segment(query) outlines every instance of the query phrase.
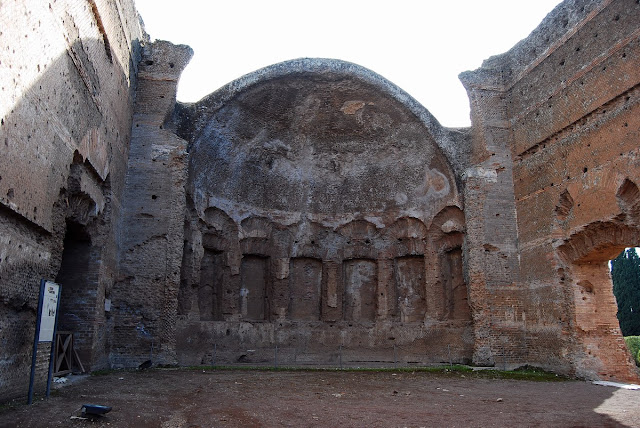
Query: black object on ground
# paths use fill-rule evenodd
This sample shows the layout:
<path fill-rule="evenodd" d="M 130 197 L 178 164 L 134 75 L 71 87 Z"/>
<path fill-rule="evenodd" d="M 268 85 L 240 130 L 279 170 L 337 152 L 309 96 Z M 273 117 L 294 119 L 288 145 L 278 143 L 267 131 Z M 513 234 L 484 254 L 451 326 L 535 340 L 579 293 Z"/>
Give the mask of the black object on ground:
<path fill-rule="evenodd" d="M 81 409 L 83 416 L 92 417 L 98 416 L 102 416 L 112 410 L 112 407 L 108 406 L 99 405 L 91 404 L 84 404 Z"/>

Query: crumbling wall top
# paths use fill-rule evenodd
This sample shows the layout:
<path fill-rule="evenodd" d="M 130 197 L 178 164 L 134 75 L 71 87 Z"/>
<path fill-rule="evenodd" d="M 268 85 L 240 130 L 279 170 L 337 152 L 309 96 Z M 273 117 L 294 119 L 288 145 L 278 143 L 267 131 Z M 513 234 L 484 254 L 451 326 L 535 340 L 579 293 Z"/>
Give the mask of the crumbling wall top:
<path fill-rule="evenodd" d="M 562 44 L 577 31 L 577 27 L 590 15 L 594 14 L 606 6 L 607 2 L 599 0 L 567 0 L 555 7 L 531 33 L 528 37 L 520 41 L 507 52 L 487 58 L 477 70 L 462 72 L 459 77 L 465 87 L 508 87 L 521 77 L 530 68 L 545 59 L 555 47 Z"/>
<path fill-rule="evenodd" d="M 206 128 L 212 116 L 231 100 L 250 89 L 266 82 L 301 76 L 310 83 L 322 79 L 330 81 L 348 80 L 361 82 L 401 105 L 418 119 L 444 152 L 453 166 L 457 176 L 461 176 L 466 165 L 468 148 L 466 129 L 451 129 L 443 127 L 429 111 L 406 92 L 385 78 L 366 68 L 356 64 L 335 59 L 313 58 L 301 58 L 272 65 L 245 75 L 223 87 L 194 104 L 181 104 L 177 110 L 178 114 L 174 120 L 178 123 L 179 134 L 187 140 L 192 140 Z"/>

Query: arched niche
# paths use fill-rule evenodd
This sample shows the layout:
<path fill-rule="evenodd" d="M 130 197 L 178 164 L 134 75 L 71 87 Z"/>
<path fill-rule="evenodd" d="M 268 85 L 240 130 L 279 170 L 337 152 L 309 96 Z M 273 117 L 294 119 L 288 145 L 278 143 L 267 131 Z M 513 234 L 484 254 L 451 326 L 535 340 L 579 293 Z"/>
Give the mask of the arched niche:
<path fill-rule="evenodd" d="M 427 111 L 399 88 L 372 72 L 356 65 L 335 60 L 307 59 L 282 63 L 257 71 L 234 82 L 185 109 L 179 129 L 189 141 L 190 160 L 188 185 L 192 194 L 197 195 L 196 205 L 220 201 L 227 205 L 240 206 L 254 215 L 270 217 L 268 212 L 289 223 L 297 221 L 302 213 L 324 221 L 343 223 L 358 216 L 374 215 L 385 222 L 391 212 L 395 218 L 413 214 L 427 223 L 443 208 L 460 202 L 456 177 L 448 154 L 452 147 L 447 133 Z"/>

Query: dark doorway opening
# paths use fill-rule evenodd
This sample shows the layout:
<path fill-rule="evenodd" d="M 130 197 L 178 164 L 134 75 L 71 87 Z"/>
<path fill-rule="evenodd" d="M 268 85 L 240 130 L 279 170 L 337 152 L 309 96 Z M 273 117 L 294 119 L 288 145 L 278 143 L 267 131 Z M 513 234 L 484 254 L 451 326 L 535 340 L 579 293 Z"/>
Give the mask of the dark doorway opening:
<path fill-rule="evenodd" d="M 58 331 L 73 332 L 74 349 L 87 370 L 91 364 L 96 314 L 97 274 L 97 268 L 90 237 L 83 226 L 77 223 L 68 221 L 65 234 L 61 266 L 55 281 L 62 285 Z"/>

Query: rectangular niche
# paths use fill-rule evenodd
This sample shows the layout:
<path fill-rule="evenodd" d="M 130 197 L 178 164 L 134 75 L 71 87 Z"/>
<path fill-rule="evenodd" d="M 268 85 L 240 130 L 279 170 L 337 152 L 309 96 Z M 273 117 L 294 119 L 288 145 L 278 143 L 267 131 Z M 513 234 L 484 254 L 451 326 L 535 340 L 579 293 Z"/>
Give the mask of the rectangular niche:
<path fill-rule="evenodd" d="M 350 321 L 375 321 L 376 316 L 377 284 L 377 264 L 375 260 L 367 259 L 353 259 L 344 261 L 344 283 L 345 287 L 344 312 L 344 319 Z"/>
<path fill-rule="evenodd" d="M 290 262 L 290 268 L 289 287 L 290 291 L 289 318 L 293 320 L 316 321 L 320 319 L 320 301 L 322 277 L 322 264 L 321 260 L 310 258 L 292 258 Z"/>
<path fill-rule="evenodd" d="M 241 268 L 241 285 L 240 296 L 241 302 L 240 306 L 244 318 L 248 320 L 265 320 L 267 312 L 266 307 L 266 293 L 268 262 L 268 258 L 260 256 L 250 255 L 244 255 L 242 259 Z"/>
<path fill-rule="evenodd" d="M 471 311 L 468 302 L 468 294 L 466 284 L 464 281 L 462 261 L 462 252 L 460 248 L 445 252 L 444 261 L 442 268 L 442 274 L 444 290 L 444 314 L 446 319 L 467 320 L 471 320 Z"/>
<path fill-rule="evenodd" d="M 198 290 L 198 303 L 200 315 L 200 319 L 204 321 L 211 320 L 222 320 L 223 277 L 224 259 L 223 252 L 205 249 L 200 266 L 200 280 Z"/>
<path fill-rule="evenodd" d="M 397 308 L 397 313 L 402 322 L 423 322 L 426 312 L 426 301 L 425 268 L 424 256 L 406 256 L 395 259 L 394 273 L 396 284 Z"/>

